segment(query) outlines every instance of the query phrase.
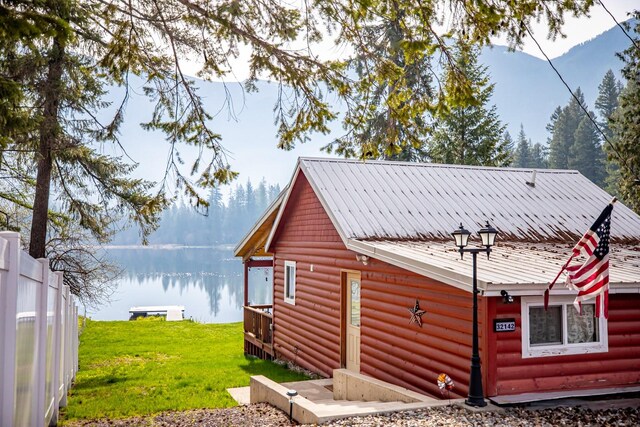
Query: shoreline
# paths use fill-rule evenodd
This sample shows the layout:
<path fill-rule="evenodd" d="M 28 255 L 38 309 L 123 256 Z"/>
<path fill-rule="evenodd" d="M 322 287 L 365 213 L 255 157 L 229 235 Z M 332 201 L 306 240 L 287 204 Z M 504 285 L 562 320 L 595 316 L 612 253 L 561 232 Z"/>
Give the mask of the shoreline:
<path fill-rule="evenodd" d="M 110 245 L 94 246 L 97 248 L 112 250 L 123 250 L 127 249 L 134 250 L 132 249 L 149 250 L 153 249 L 160 250 L 192 249 L 204 249 L 227 250 L 233 250 L 235 246 L 234 244 L 205 245 L 187 245 L 171 243 L 167 243 L 165 244 L 154 244 L 144 245 L 140 244 L 134 245 Z"/>

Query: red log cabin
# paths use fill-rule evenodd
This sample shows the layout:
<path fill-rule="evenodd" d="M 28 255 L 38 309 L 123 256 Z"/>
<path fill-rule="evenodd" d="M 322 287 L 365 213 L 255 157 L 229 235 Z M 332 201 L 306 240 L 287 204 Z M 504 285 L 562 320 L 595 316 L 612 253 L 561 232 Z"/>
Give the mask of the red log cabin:
<path fill-rule="evenodd" d="M 620 202 L 614 206 L 611 225 L 609 319 L 594 317 L 594 303 L 584 303 L 582 317 L 573 307 L 575 293 L 558 283 L 551 292 L 549 310 L 543 310 L 543 293 L 569 256 L 571 250 L 612 197 L 576 171 L 496 168 L 393 162 L 300 158 L 290 184 L 234 250 L 245 264 L 245 353 L 261 357 L 286 359 L 329 378 L 334 369 L 347 368 L 418 392 L 441 397 L 435 378 L 441 373 L 449 374 L 455 385 L 452 396 L 467 396 L 472 338 L 472 269 L 470 256 L 461 260 L 450 233 L 461 224 L 475 232 L 487 221 L 499 231 L 490 259 L 478 257 L 479 316 L 479 345 L 485 396 L 493 398 L 546 392 L 628 390 L 640 388 L 640 217 Z M 273 305 L 251 306 L 247 300 L 249 270 L 255 266 L 273 266 Z M 417 303 L 424 314 L 411 318 Z M 472 237 L 471 245 L 480 243 Z"/>

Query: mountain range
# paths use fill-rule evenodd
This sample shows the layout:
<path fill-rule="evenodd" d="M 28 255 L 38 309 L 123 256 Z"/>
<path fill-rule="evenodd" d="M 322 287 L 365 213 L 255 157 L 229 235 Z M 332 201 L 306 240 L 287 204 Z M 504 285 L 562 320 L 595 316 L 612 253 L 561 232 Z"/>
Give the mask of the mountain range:
<path fill-rule="evenodd" d="M 259 92 L 250 94 L 243 91 L 241 83 L 197 81 L 200 92 L 205 99 L 205 104 L 215 115 L 211 128 L 222 135 L 222 142 L 227 151 L 232 169 L 240 172 L 240 182 L 246 182 L 249 178 L 254 184 L 264 177 L 268 183 L 286 185 L 299 156 L 327 156 L 319 149 L 343 132 L 339 122 L 334 123 L 331 135 L 313 135 L 310 141 L 288 152 L 277 148 L 273 109 L 278 93 L 277 84 L 259 81 Z M 548 136 L 545 127 L 554 109 L 567 104 L 571 95 L 548 62 L 519 51 L 511 51 L 502 45 L 483 49 L 479 60 L 486 65 L 495 89 L 492 103 L 496 105 L 499 116 L 513 137 L 517 136 L 521 125 L 533 142 L 546 142 Z M 615 27 L 590 40 L 574 47 L 561 56 L 551 60 L 571 89 L 581 88 L 591 110 L 597 96 L 598 86 L 607 70 L 611 68 L 619 78 L 622 63 L 615 55 L 628 47 L 630 41 L 620 28 Z M 121 141 L 129 156 L 139 164 L 136 174 L 147 179 L 158 180 L 163 174 L 169 149 L 162 134 L 143 131 L 138 124 L 150 119 L 152 106 L 139 91 L 133 91 L 128 102 L 127 115 L 122 128 Z M 187 166 L 196 153 L 194 149 L 181 148 L 181 156 Z M 109 96 L 116 100 L 119 93 L 117 89 Z"/>
<path fill-rule="evenodd" d="M 497 107 L 501 120 L 508 125 L 508 129 L 515 138 L 521 123 L 527 135 L 535 142 L 544 143 L 548 136 L 545 129 L 551 115 L 556 107 L 567 105 L 571 95 L 566 87 L 548 62 L 522 52 L 510 52 L 504 45 L 484 49 L 480 57 L 481 62 L 487 66 L 495 87 L 493 102 Z M 584 93 L 586 102 L 591 109 L 598 94 L 598 87 L 605 73 L 611 68 L 619 79 L 622 63 L 615 54 L 624 50 L 630 45 L 630 40 L 617 26 L 584 43 L 575 46 L 563 55 L 550 61 L 573 91 L 580 87 Z"/>

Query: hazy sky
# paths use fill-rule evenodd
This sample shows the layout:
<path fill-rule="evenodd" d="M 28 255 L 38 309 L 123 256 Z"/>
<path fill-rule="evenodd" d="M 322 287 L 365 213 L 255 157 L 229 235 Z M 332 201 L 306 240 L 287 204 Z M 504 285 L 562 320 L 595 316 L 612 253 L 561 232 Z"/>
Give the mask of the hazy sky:
<path fill-rule="evenodd" d="M 597 0 L 588 18 L 584 17 L 577 18 L 570 16 L 566 16 L 564 30 L 565 38 L 558 37 L 555 41 L 547 39 L 547 31 L 545 22 L 534 24 L 533 29 L 534 35 L 547 55 L 552 59 L 565 53 L 572 47 L 591 39 L 616 25 L 614 20 L 605 10 Z M 618 22 L 622 22 L 628 19 L 628 13 L 635 9 L 640 9 L 640 0 L 605 0 L 604 5 Z M 231 61 L 233 65 L 233 75 L 226 76 L 225 81 L 244 81 L 248 76 L 248 69 L 246 65 L 249 57 L 249 50 L 242 52 L 241 57 Z M 324 57 L 339 57 L 344 55 L 343 48 L 334 46 L 332 41 L 326 40 L 317 47 L 315 51 Z M 543 55 L 532 39 L 528 38 L 522 50 L 531 55 L 544 59 Z M 188 74 L 195 75 L 199 69 L 198 63 L 186 61 L 182 65 Z M 495 39 L 495 44 L 507 45 L 506 39 Z"/>
<path fill-rule="evenodd" d="M 222 143 L 229 150 L 232 169 L 241 173 L 238 182 L 244 183 L 249 179 L 256 184 L 264 176 L 269 183 L 286 184 L 290 178 L 299 156 L 327 156 L 319 149 L 331 140 L 331 136 L 321 135 L 313 135 L 310 142 L 299 145 L 292 151 L 279 150 L 275 146 L 275 130 L 271 105 L 274 98 L 269 96 L 267 90 L 253 96 L 242 109 L 254 111 L 253 118 L 258 113 L 263 124 L 247 122 L 247 114 L 239 114 L 237 123 L 224 133 Z M 555 58 L 567 52 L 570 48 L 593 38 L 616 25 L 614 20 L 606 12 L 599 3 L 592 8 L 591 18 L 583 17 L 579 19 L 567 16 L 565 30 L 566 38 L 559 38 L 554 41 L 548 40 L 545 24 L 541 23 L 534 27 L 534 35 L 550 58 Z M 640 7 L 640 0 L 606 0 L 605 4 L 619 23 L 628 19 L 627 13 Z M 146 167 L 146 162 L 142 160 L 140 171 L 146 178 L 157 180 L 161 169 Z M 527 53 L 540 58 L 544 58 L 534 43 L 529 38 L 523 50 Z M 237 64 L 235 79 L 242 80 L 247 76 L 241 59 Z M 248 130 L 250 128 L 269 129 L 270 131 L 261 136 L 258 141 Z M 135 159 L 143 159 L 150 154 L 142 152 L 138 156 L 134 155 Z M 329 55 L 339 55 L 335 47 Z M 507 44 L 503 41 L 496 40 L 495 44 Z M 236 95 L 237 100 L 243 100 L 242 95 Z M 339 123 L 335 123 L 335 128 L 339 130 Z M 234 78 L 226 78 L 227 82 Z M 188 162 L 189 156 L 185 153 Z M 190 69 L 192 73 L 196 70 Z"/>
<path fill-rule="evenodd" d="M 599 1 L 592 9 L 590 18 L 581 17 L 581 18 L 570 17 L 566 19 L 564 30 L 567 38 L 559 38 L 554 41 L 547 40 L 545 24 L 541 23 L 535 26 L 534 35 L 544 50 L 551 59 L 560 56 L 568 51 L 572 47 L 589 40 L 611 28 L 616 25 L 614 20 L 605 10 L 601 5 Z M 628 19 L 627 13 L 640 8 L 640 0 L 607 0 L 602 2 L 619 23 Z M 544 58 L 540 51 L 533 41 L 529 40 L 525 45 L 523 51 L 527 53 L 540 58 Z"/>

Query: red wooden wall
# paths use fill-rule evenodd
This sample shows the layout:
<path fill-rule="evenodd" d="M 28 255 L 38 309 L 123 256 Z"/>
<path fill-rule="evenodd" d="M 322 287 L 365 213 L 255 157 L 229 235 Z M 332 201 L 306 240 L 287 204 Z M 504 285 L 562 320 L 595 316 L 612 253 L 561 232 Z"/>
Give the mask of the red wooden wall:
<path fill-rule="evenodd" d="M 471 348 L 472 314 L 472 302 L 471 293 L 442 284 L 381 262 L 373 262 L 363 276 L 362 285 L 361 372 L 404 387 L 441 397 L 436 381 L 437 376 L 444 372 L 452 378 L 455 384 L 452 397 L 466 396 L 468 388 Z M 420 300 L 420 307 L 427 312 L 422 316 L 423 324 L 421 328 L 414 324 L 409 324 L 410 314 L 408 310 L 415 303 L 415 299 Z M 481 297 L 479 309 L 480 352 L 483 347 L 484 302 Z"/>
<path fill-rule="evenodd" d="M 286 358 L 310 370 L 330 376 L 333 369 L 340 368 L 340 317 L 341 273 L 347 270 L 361 272 L 361 372 L 413 390 L 440 396 L 436 383 L 437 375 L 444 371 L 454 380 L 456 387 L 451 397 L 465 396 L 467 392 L 471 349 L 471 294 L 373 259 L 367 267 L 356 261 L 354 252 L 347 250 L 302 172 L 296 181 L 271 249 L 275 253 L 274 282 L 274 346 L 277 356 Z M 296 306 L 284 303 L 284 260 L 296 261 Z M 425 313 L 422 328 L 409 323 L 410 309 L 418 298 Z M 480 320 L 485 321 L 485 300 L 480 298 Z M 481 326 L 481 354 L 486 345 Z M 486 378 L 486 362 L 483 358 L 483 372 Z"/>
<path fill-rule="evenodd" d="M 521 358 L 521 313 L 520 298 L 515 298 L 514 304 L 503 304 L 499 298 L 490 298 L 488 306 L 489 318 L 497 317 L 516 318 L 516 333 L 488 333 L 489 357 L 489 366 L 496 367 L 489 372 L 489 383 L 486 388 L 490 396 L 569 389 L 610 387 L 640 383 L 640 294 L 611 294 L 609 300 L 608 339 L 609 351 L 604 353 L 531 358 Z"/>
<path fill-rule="evenodd" d="M 331 375 L 333 369 L 340 368 L 340 269 L 354 266 L 355 262 L 345 250 L 341 240 L 302 173 L 299 177 L 292 190 L 287 206 L 287 211 L 281 220 L 271 250 L 274 254 L 274 348 L 276 355 L 293 361 L 303 367 L 327 376 Z M 284 302 L 284 260 L 296 261 L 296 275 L 295 306 Z M 314 264 L 314 272 L 310 271 L 310 264 Z"/>
<path fill-rule="evenodd" d="M 301 171 L 295 184 L 272 245 L 275 255 L 274 282 L 274 347 L 277 355 L 329 377 L 333 369 L 340 368 L 340 306 L 342 273 L 346 271 L 361 271 L 361 371 L 366 374 L 414 390 L 440 396 L 436 383 L 437 374 L 445 372 L 454 380 L 456 387 L 451 397 L 461 397 L 467 394 L 471 347 L 471 294 L 376 260 L 371 260 L 367 267 L 355 260 L 355 253 L 347 250 L 305 177 Z M 504 304 L 500 298 L 480 298 L 480 341 L 484 387 L 488 396 L 568 389 L 602 387 L 640 383 L 640 295 L 614 295 L 610 295 L 609 352 L 584 355 L 573 355 L 522 359 L 521 354 L 520 298 L 515 298 L 514 304 Z M 296 261 L 296 306 L 283 302 L 284 260 Z M 517 332 L 496 334 L 492 330 L 492 318 L 516 318 Z M 418 298 L 426 312 L 422 328 L 409 323 L 409 310 Z"/>

